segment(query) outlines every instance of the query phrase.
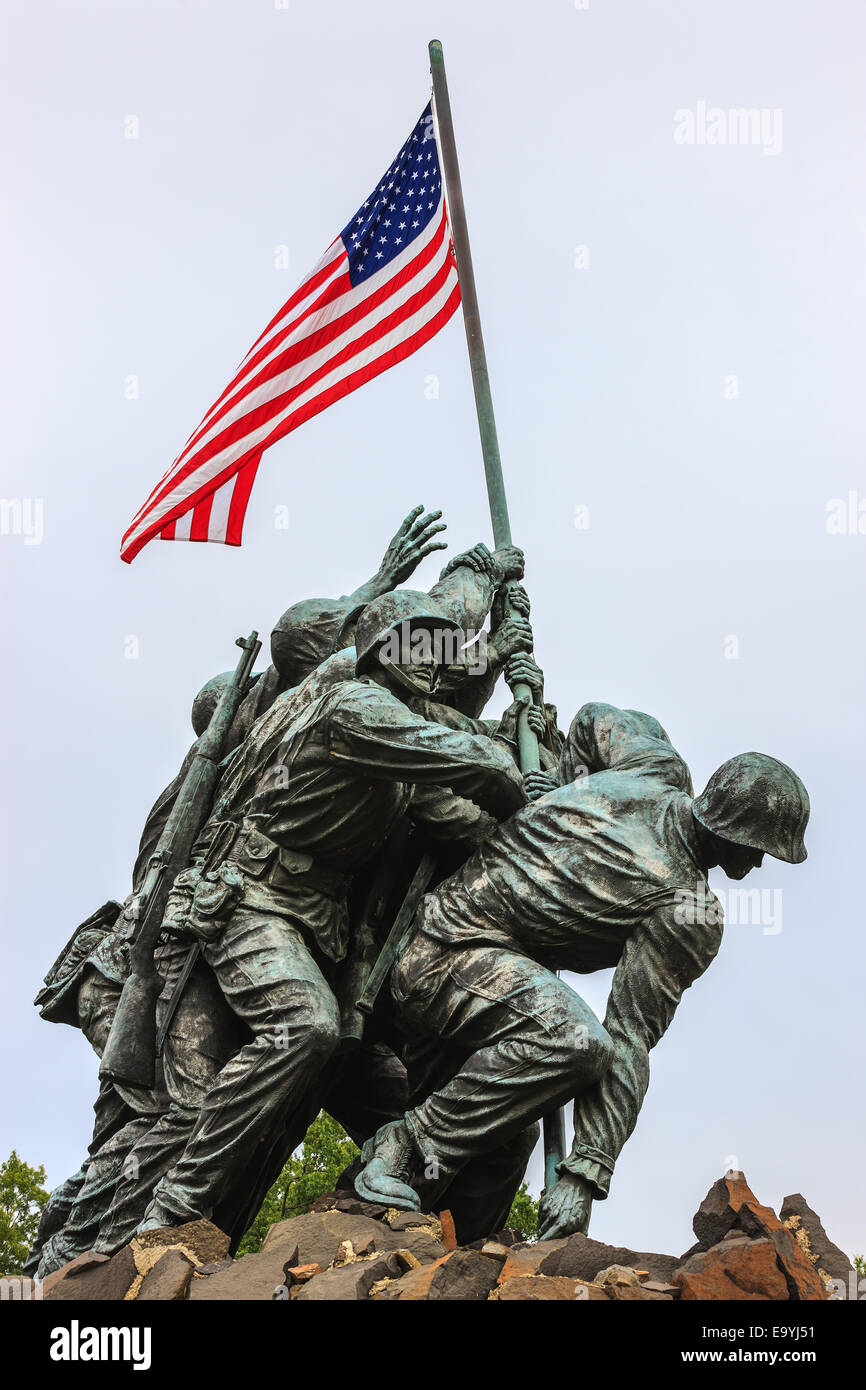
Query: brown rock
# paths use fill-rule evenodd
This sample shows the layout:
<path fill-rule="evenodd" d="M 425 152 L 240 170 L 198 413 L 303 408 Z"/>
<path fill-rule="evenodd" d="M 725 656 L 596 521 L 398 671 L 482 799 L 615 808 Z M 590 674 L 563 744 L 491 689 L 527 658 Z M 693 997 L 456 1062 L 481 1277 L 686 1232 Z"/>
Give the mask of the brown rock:
<path fill-rule="evenodd" d="M 133 1251 L 127 1245 L 105 1262 L 97 1262 L 81 1268 L 78 1272 L 69 1274 L 44 1294 L 45 1301 L 73 1301 L 77 1300 L 100 1301 L 123 1300 L 137 1277 L 137 1272 Z"/>
<path fill-rule="evenodd" d="M 396 1257 L 392 1256 L 354 1262 L 321 1273 L 304 1284 L 297 1294 L 297 1301 L 358 1301 L 367 1299 L 372 1285 L 379 1280 L 396 1278 L 402 1274 L 402 1266 Z"/>
<path fill-rule="evenodd" d="M 503 1266 L 511 1253 L 509 1247 L 492 1240 L 484 1242 L 481 1246 L 481 1253 L 487 1257 L 494 1259 Z"/>
<path fill-rule="evenodd" d="M 454 1301 L 462 1300 L 485 1301 L 496 1283 L 499 1267 L 496 1262 L 476 1251 L 456 1250 L 447 1254 L 431 1264 L 408 1273 L 390 1283 L 376 1295 L 376 1300 L 419 1301 Z"/>
<path fill-rule="evenodd" d="M 286 1270 L 286 1281 L 290 1286 L 305 1283 L 323 1272 L 321 1268 L 318 1264 L 310 1264 L 306 1265 L 298 1265 L 290 1267 Z"/>
<path fill-rule="evenodd" d="M 537 1272 L 552 1276 L 562 1275 L 591 1282 L 604 1269 L 614 1265 L 647 1271 L 650 1277 L 661 1282 L 670 1282 L 675 1271 L 683 1262 L 678 1258 L 660 1253 L 636 1251 L 621 1247 L 613 1247 L 578 1233 L 561 1241 L 543 1242 L 533 1248 L 537 1250 L 544 1246 L 556 1246 L 540 1262 Z"/>
<path fill-rule="evenodd" d="M 290 1284 L 287 1278 L 287 1270 L 297 1263 L 294 1245 L 285 1243 L 265 1252 L 250 1254 L 232 1262 L 231 1267 L 204 1278 L 194 1278 L 189 1288 L 189 1301 L 280 1301 L 288 1299 Z"/>
<path fill-rule="evenodd" d="M 608 1301 L 608 1294 L 602 1288 L 562 1276 L 548 1277 L 536 1275 L 512 1277 L 498 1287 L 493 1296 L 495 1301 Z"/>
<path fill-rule="evenodd" d="M 180 1247 L 195 1264 L 203 1265 L 223 1261 L 229 1254 L 230 1238 L 211 1222 L 203 1219 L 173 1227 L 166 1227 L 136 1234 L 131 1241 L 133 1250 L 141 1251 L 159 1247 Z"/>
<path fill-rule="evenodd" d="M 723 1300 L 787 1301 L 789 1296 L 785 1275 L 779 1267 L 773 1242 L 768 1238 L 755 1240 L 744 1237 L 739 1240 L 722 1241 L 707 1251 L 694 1254 L 673 1277 L 680 1288 L 683 1301 Z"/>
<path fill-rule="evenodd" d="M 409 1211 L 390 1209 L 385 1218 L 390 1229 L 396 1231 L 402 1231 L 408 1229 L 423 1229 L 437 1236 L 441 1229 L 438 1217 L 431 1214 Z"/>
<path fill-rule="evenodd" d="M 194 1267 L 194 1277 L 206 1277 L 232 1267 L 234 1263 L 233 1259 L 227 1258 L 228 1259 Z"/>
<path fill-rule="evenodd" d="M 177 1301 L 185 1299 L 188 1287 L 193 1274 L 194 1264 L 179 1250 L 171 1249 L 166 1251 L 145 1275 L 135 1301 Z"/>
<path fill-rule="evenodd" d="M 541 1266 L 549 1257 L 559 1253 L 567 1244 L 566 1239 L 558 1239 L 539 1242 L 531 1246 L 515 1246 L 509 1249 L 508 1255 L 499 1277 L 500 1284 L 514 1277 L 532 1276 L 541 1272 Z"/>
<path fill-rule="evenodd" d="M 42 1282 L 42 1298 L 46 1297 L 50 1289 L 67 1277 L 78 1273 L 97 1264 L 107 1263 L 111 1257 L 94 1251 L 89 1251 L 82 1254 L 47 1276 Z"/>
<path fill-rule="evenodd" d="M 456 1250 L 458 1245 L 454 1220 L 450 1210 L 444 1210 L 438 1214 L 442 1232 L 442 1242 L 447 1250 Z"/>
<path fill-rule="evenodd" d="M 797 1193 L 785 1197 L 780 1212 L 780 1220 L 791 1232 L 795 1242 L 801 1246 L 816 1268 L 831 1279 L 841 1279 L 847 1288 L 850 1275 L 854 1272 L 852 1263 L 847 1255 L 830 1240 L 817 1213 L 810 1207 L 801 1194 Z"/>
<path fill-rule="evenodd" d="M 737 1232 L 758 1239 L 768 1239 L 773 1243 L 779 1266 L 786 1280 L 789 1298 L 796 1301 L 819 1301 L 827 1298 L 827 1290 L 808 1254 L 770 1208 L 760 1204 L 741 1173 L 729 1172 L 713 1186 L 695 1216 L 693 1229 L 701 1242 L 716 1232 L 714 1244 Z"/>
<path fill-rule="evenodd" d="M 651 1289 L 645 1284 L 639 1284 L 633 1285 L 610 1285 L 606 1287 L 606 1291 L 611 1299 L 615 1301 L 671 1301 L 671 1295 Z"/>
<path fill-rule="evenodd" d="M 367 1202 L 355 1197 L 339 1196 L 332 1204 L 324 1209 L 330 1209 L 353 1215 L 365 1216 L 370 1219 L 379 1220 L 384 1219 L 388 1210 L 386 1206 Z"/>
<path fill-rule="evenodd" d="M 614 1264 L 600 1271 L 595 1277 L 595 1283 L 605 1286 L 637 1286 L 640 1282 L 638 1272 L 632 1267 Z"/>
<path fill-rule="evenodd" d="M 385 1254 L 399 1248 L 408 1248 L 422 1264 L 432 1262 L 445 1253 L 444 1246 L 425 1230 L 394 1230 L 385 1223 L 336 1211 L 314 1212 L 287 1220 L 271 1227 L 262 1246 L 262 1256 L 289 1245 L 299 1251 L 292 1264 L 318 1263 L 324 1271 L 333 1263 L 342 1242 L 348 1240 L 356 1250 L 372 1237 L 378 1253 Z"/>

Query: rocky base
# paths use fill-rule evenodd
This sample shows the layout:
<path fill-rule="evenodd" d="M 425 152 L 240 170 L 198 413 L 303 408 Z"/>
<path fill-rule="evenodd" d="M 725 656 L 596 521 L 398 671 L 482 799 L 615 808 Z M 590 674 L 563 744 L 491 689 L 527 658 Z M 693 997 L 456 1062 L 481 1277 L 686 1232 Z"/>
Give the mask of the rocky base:
<path fill-rule="evenodd" d="M 835 1279 L 848 1280 L 852 1268 L 846 1256 L 830 1242 L 820 1220 L 799 1194 L 785 1199 L 781 1218 L 757 1201 L 741 1174 L 729 1173 L 713 1186 L 694 1217 L 695 1245 L 681 1257 L 609 1246 L 580 1234 L 561 1239 L 519 1244 L 510 1230 L 468 1247 L 458 1247 L 449 1213 L 427 1216 L 368 1204 L 347 1193 L 326 1194 L 309 1213 L 271 1226 L 260 1253 L 229 1260 L 228 1238 L 207 1220 L 145 1233 L 110 1258 L 90 1252 L 45 1279 L 39 1294 L 46 1300 L 203 1301 L 525 1301 L 740 1300 L 795 1301 L 828 1299 Z"/>

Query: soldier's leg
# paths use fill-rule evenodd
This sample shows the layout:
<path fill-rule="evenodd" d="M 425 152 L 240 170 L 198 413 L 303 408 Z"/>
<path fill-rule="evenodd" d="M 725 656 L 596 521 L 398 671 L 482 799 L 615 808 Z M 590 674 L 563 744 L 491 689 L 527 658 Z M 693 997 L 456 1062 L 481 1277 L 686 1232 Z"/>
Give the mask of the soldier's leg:
<path fill-rule="evenodd" d="M 611 1046 L 608 1035 L 588 1005 L 556 975 L 517 953 L 490 947 L 454 949 L 418 933 L 395 969 L 392 991 L 404 1032 L 423 1041 L 428 1051 L 434 1040 L 445 1065 L 454 1066 L 453 1075 L 405 1113 L 405 1131 L 422 1167 L 435 1163 L 443 1187 L 473 1158 L 500 1147 L 549 1110 L 596 1082 L 610 1064 Z M 386 1134 L 369 1156 L 387 1173 Z M 394 1150 L 394 1160 L 403 1165 L 402 1137 Z M 411 1041 L 407 1053 L 411 1083 L 413 1066 Z"/>
<path fill-rule="evenodd" d="M 445 1190 L 440 1193 L 435 1205 L 437 1210 L 449 1209 L 454 1220 L 458 1243 L 466 1244 L 504 1229 L 513 1202 L 525 1174 L 526 1167 L 540 1135 L 540 1126 L 534 1122 L 498 1148 L 469 1161 Z"/>
<path fill-rule="evenodd" d="M 339 1070 L 336 1078 L 322 1098 L 321 1107 L 340 1123 L 356 1144 L 361 1145 L 384 1124 L 402 1115 L 408 1104 L 408 1086 L 406 1068 L 390 1047 L 380 1041 L 359 1048 Z"/>
<path fill-rule="evenodd" d="M 205 1100 L 183 1153 L 158 1185 L 146 1216 L 147 1224 L 173 1224 L 209 1215 L 226 1188 L 240 1181 L 246 1166 L 256 1161 L 260 1139 L 270 1133 L 277 1117 L 292 1110 L 330 1058 L 339 1041 L 339 1014 L 335 998 L 302 935 L 287 919 L 240 907 L 235 909 L 216 941 L 205 946 L 205 955 L 232 1010 L 248 1025 L 253 1038 L 222 1068 Z"/>
<path fill-rule="evenodd" d="M 161 1056 L 166 1103 L 147 1128 L 141 1130 L 122 1167 L 93 1248 L 108 1255 L 121 1248 L 136 1231 L 153 1196 L 155 1187 L 183 1152 L 207 1095 L 222 1067 L 240 1047 L 247 1033 L 227 1003 L 210 967 L 200 960 L 191 974 L 167 1034 Z M 172 993 L 172 985 L 186 962 L 190 941 L 183 939 L 161 947 L 157 965 L 167 984 L 157 1008 L 158 1023 Z"/>
<path fill-rule="evenodd" d="M 94 1125 L 87 1158 L 75 1174 L 53 1190 L 41 1217 L 36 1237 L 24 1268 L 26 1274 L 40 1269 L 42 1277 L 91 1247 L 89 1243 L 78 1249 L 80 1239 L 93 1239 L 87 1223 L 78 1224 L 80 1213 L 75 1210 L 84 1190 L 90 1164 L 94 1156 L 135 1114 L 109 1081 L 102 1081 L 94 1108 Z M 121 983 L 105 976 L 94 967 L 86 966 L 83 971 L 77 998 L 77 1012 L 81 1030 L 99 1058 L 103 1051 L 122 989 Z M 70 1222 L 72 1227 L 67 1233 L 63 1230 Z M 51 1248 L 46 1255 L 46 1247 L 50 1240 Z"/>
<path fill-rule="evenodd" d="M 44 1242 L 39 1263 L 39 1279 L 43 1278 L 86 1251 L 98 1248 L 98 1234 L 102 1218 L 111 1201 L 115 1187 L 130 1153 L 136 1142 L 152 1123 L 153 1116 L 135 1116 L 111 1136 L 91 1157 L 83 1169 L 84 1177 L 63 1227 Z"/>
<path fill-rule="evenodd" d="M 53 1189 L 46 1205 L 41 1214 L 35 1238 L 21 1272 L 32 1277 L 37 1273 L 46 1243 L 62 1230 L 68 1219 L 75 1201 L 85 1180 L 86 1163 L 77 1172 Z"/>

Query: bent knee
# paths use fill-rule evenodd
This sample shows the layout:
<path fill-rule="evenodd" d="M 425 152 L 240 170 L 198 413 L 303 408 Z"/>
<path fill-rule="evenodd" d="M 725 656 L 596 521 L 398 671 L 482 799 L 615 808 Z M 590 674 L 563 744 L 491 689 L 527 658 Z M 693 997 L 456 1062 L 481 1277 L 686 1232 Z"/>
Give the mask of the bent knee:
<path fill-rule="evenodd" d="M 571 1030 L 568 1063 L 574 1081 L 583 1087 L 593 1084 L 604 1076 L 609 1069 L 613 1060 L 614 1044 L 606 1030 L 599 1021 L 582 1019 Z"/>
<path fill-rule="evenodd" d="M 340 1020 L 336 1002 L 332 995 L 328 995 L 302 984 L 292 993 L 292 997 L 279 1012 L 279 1018 L 270 1025 L 277 1050 L 283 1052 L 288 1064 L 295 1065 L 301 1059 L 307 1064 L 324 1064 L 336 1049 L 340 1039 Z"/>

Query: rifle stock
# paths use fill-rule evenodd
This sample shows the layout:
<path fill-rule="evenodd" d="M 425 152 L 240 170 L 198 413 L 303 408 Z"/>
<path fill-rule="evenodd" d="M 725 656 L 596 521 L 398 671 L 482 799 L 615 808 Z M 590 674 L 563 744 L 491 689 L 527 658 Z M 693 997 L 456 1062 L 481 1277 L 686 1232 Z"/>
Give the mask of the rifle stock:
<path fill-rule="evenodd" d="M 155 1079 L 156 1035 L 156 1004 L 165 984 L 154 966 L 154 951 L 160 934 L 167 898 L 176 875 L 187 864 L 194 844 L 207 817 L 219 775 L 219 763 L 230 726 L 247 689 L 250 675 L 261 645 L 255 631 L 247 638 L 236 639 L 243 653 L 228 685 L 223 691 L 208 726 L 196 744 L 194 756 L 146 870 L 140 892 L 125 914 L 131 940 L 130 955 L 131 973 L 125 981 L 100 1065 L 99 1077 L 146 1089 L 153 1086 Z"/>

